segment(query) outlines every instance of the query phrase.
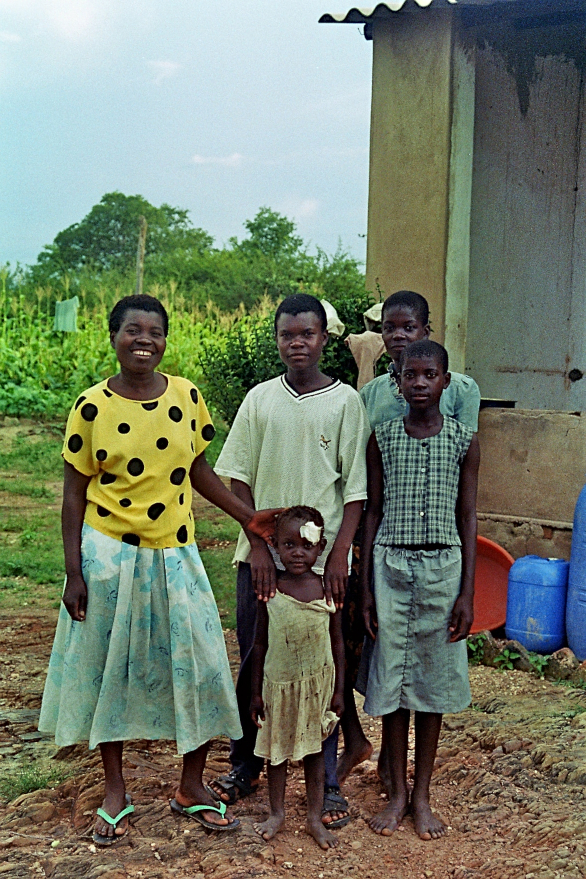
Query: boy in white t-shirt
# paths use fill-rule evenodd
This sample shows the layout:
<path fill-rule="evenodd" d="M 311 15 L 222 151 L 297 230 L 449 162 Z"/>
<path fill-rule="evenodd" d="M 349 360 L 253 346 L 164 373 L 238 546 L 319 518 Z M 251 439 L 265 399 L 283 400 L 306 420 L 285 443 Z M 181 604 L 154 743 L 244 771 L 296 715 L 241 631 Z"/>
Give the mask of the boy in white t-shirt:
<path fill-rule="evenodd" d="M 319 300 L 304 293 L 287 297 L 278 307 L 275 317 L 275 335 L 279 353 L 288 372 L 253 388 L 242 403 L 215 468 L 218 474 L 230 478 L 232 492 L 255 508 L 287 507 L 302 504 L 320 509 L 325 521 L 326 551 L 318 559 L 313 571 L 323 575 L 325 595 L 341 608 L 347 583 L 349 553 L 366 496 L 365 448 L 371 430 L 362 401 L 354 389 L 320 372 L 319 361 L 328 337 L 326 313 Z M 231 744 L 232 771 L 211 784 L 226 803 L 232 803 L 256 790 L 263 760 L 253 755 L 257 729 L 249 715 L 251 656 L 255 633 L 257 600 L 267 601 L 276 592 L 276 566 L 267 545 L 253 534 L 241 532 L 237 548 L 237 631 L 241 656 L 237 693 L 244 736 Z M 336 743 L 324 749 L 326 764 L 324 821 L 330 828 L 343 826 L 349 819 L 347 803 L 340 795 L 335 772 Z"/>

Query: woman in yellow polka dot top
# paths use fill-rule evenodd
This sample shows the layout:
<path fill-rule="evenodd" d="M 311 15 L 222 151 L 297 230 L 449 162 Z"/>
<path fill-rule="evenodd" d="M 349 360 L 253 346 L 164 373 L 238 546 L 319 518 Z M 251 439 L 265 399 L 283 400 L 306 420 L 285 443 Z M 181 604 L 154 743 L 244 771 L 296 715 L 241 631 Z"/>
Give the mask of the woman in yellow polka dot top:
<path fill-rule="evenodd" d="M 275 511 L 257 513 L 229 492 L 207 463 L 204 450 L 215 434 L 205 403 L 192 382 L 156 371 L 165 351 L 169 317 L 161 303 L 147 295 L 126 297 L 117 303 L 109 318 L 110 337 L 120 365 L 120 372 L 83 393 L 70 412 L 64 444 L 64 495 L 62 517 L 66 575 L 65 589 L 43 699 L 39 729 L 54 733 L 57 745 L 64 746 L 87 740 L 91 749 L 99 744 L 105 773 L 105 796 L 95 824 L 94 842 L 107 846 L 125 834 L 133 807 L 122 776 L 122 745 L 128 739 L 174 739 L 183 758 L 183 773 L 171 809 L 216 830 L 233 830 L 240 824 L 210 794 L 201 781 L 210 738 L 220 735 L 241 737 L 237 705 L 216 605 L 196 546 L 191 508 L 192 488 L 264 538 L 271 532 Z"/>

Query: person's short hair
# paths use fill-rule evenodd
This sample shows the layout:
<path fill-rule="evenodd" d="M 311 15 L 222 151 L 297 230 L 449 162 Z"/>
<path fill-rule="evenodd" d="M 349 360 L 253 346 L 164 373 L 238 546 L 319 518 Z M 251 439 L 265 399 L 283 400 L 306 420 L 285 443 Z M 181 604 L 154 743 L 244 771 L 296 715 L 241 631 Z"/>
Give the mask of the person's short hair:
<path fill-rule="evenodd" d="M 311 312 L 315 313 L 320 320 L 323 332 L 327 331 L 327 316 L 324 308 L 320 301 L 315 297 L 309 294 L 299 293 L 286 297 L 279 305 L 275 314 L 274 324 L 275 334 L 277 330 L 277 323 L 280 316 L 284 314 L 295 316 L 302 313 Z"/>
<path fill-rule="evenodd" d="M 322 528 L 322 535 L 323 537 L 324 522 L 322 514 L 316 509 L 308 506 L 301 505 L 297 505 L 285 509 L 276 516 L 274 538 L 277 539 L 279 527 L 282 523 L 292 521 L 299 521 L 304 524 L 308 522 L 313 522 L 318 526 Z"/>
<path fill-rule="evenodd" d="M 116 334 L 120 328 L 128 310 L 137 310 L 145 312 L 157 312 L 161 317 L 165 336 L 168 336 L 168 315 L 166 310 L 162 303 L 157 299 L 147 294 L 140 294 L 125 296 L 115 304 L 109 316 L 109 331 Z"/>
<path fill-rule="evenodd" d="M 395 293 L 386 298 L 383 304 L 381 315 L 383 318 L 386 311 L 392 308 L 400 308 L 409 309 L 413 311 L 423 326 L 427 326 L 429 322 L 429 306 L 425 297 L 418 293 L 412 291 L 404 290 Z"/>
<path fill-rule="evenodd" d="M 444 373 L 448 372 L 449 366 L 448 351 L 440 344 L 427 338 L 410 343 L 401 352 L 399 360 L 399 370 L 401 371 L 405 362 L 409 358 L 432 358 L 441 366 Z"/>

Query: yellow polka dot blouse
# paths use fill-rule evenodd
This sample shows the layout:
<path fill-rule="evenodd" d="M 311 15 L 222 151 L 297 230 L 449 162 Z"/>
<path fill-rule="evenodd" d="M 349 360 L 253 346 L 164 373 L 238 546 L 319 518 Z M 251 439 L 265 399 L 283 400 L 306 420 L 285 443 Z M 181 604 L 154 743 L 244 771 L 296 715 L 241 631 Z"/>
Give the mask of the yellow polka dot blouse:
<path fill-rule="evenodd" d="M 191 508 L 192 495 L 189 473 L 193 461 L 208 445 L 215 433 L 206 405 L 196 387 L 186 379 L 165 375 L 168 383 L 165 394 L 151 401 L 137 401 L 124 398 L 109 390 L 106 380 L 83 392 L 70 412 L 62 455 L 80 473 L 92 477 L 87 489 L 86 523 L 104 534 L 132 545 L 150 548 L 164 548 L 182 546 L 195 541 Z"/>

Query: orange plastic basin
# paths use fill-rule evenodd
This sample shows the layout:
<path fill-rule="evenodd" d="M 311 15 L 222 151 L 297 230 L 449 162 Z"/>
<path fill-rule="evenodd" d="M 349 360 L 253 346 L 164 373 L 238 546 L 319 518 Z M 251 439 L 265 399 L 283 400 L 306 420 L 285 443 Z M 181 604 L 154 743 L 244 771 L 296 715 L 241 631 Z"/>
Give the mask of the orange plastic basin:
<path fill-rule="evenodd" d="M 470 634 L 477 633 L 481 631 L 497 629 L 505 624 L 506 618 L 508 575 L 514 559 L 508 552 L 496 543 L 481 536 L 477 536 L 477 554 L 475 578 L 474 619 Z"/>

